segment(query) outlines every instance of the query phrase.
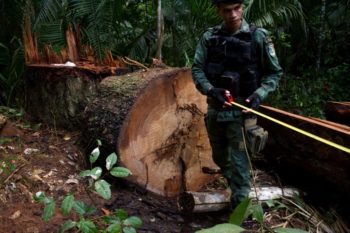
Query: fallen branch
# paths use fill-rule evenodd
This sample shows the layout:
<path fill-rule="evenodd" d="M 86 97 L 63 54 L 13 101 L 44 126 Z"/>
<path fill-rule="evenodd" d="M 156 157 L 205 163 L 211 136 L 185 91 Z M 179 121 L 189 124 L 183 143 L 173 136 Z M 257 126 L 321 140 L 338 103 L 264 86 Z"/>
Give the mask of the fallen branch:
<path fill-rule="evenodd" d="M 17 168 L 4 180 L 3 184 L 7 183 L 13 176 L 15 173 L 16 173 L 22 168 L 26 165 L 28 164 L 23 164 L 21 165 Z"/>
<path fill-rule="evenodd" d="M 336 231 L 334 231 L 331 226 L 327 225 L 320 217 L 318 213 L 314 210 L 310 208 L 307 210 L 294 202 L 294 201 L 291 200 L 282 196 L 282 199 L 286 201 L 296 207 L 299 211 L 298 213 L 306 218 L 308 222 L 312 224 L 315 229 L 321 230 L 321 232 L 331 233 Z M 338 232 L 343 232 L 341 231 L 337 231 Z M 344 233 L 347 231 L 343 231 Z"/>
<path fill-rule="evenodd" d="M 141 63 L 137 61 L 131 59 L 127 57 L 120 57 L 119 59 L 126 64 L 134 66 L 140 67 L 146 70 L 147 70 L 150 69 Z"/>

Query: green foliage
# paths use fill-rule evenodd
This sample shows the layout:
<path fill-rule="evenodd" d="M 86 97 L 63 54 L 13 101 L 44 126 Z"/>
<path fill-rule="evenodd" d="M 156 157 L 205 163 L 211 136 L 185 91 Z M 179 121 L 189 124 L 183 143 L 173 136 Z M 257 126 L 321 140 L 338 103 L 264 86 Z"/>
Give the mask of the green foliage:
<path fill-rule="evenodd" d="M 348 101 L 350 98 L 348 74 L 350 70 L 349 64 L 344 64 L 339 65 L 324 72 L 317 72 L 315 69 L 311 69 L 304 73 L 304 76 L 301 77 L 290 75 L 285 76 L 280 83 L 280 88 L 266 100 L 269 105 L 307 116 L 322 118 L 324 118 L 324 114 L 323 110 L 327 101 Z"/>
<path fill-rule="evenodd" d="M 99 195 L 105 199 L 110 199 L 111 193 L 110 184 L 101 177 L 103 170 L 99 167 L 95 167 L 90 170 L 85 170 L 80 173 L 80 177 L 89 177 L 93 179 L 91 183 L 98 195 Z M 113 167 L 117 162 L 117 156 L 115 153 L 111 153 L 108 157 L 107 155 L 105 166 L 109 174 L 115 177 L 124 178 L 132 174 L 129 169 L 122 167 Z M 89 162 L 90 160 L 91 165 L 97 161 L 100 155 L 100 151 L 99 146 L 101 146 L 101 141 L 97 141 L 98 146 L 92 151 L 89 157 Z"/>
<path fill-rule="evenodd" d="M 100 179 L 102 180 L 97 180 L 94 184 L 95 189 L 98 194 L 102 197 L 107 200 L 111 198 L 111 193 L 110 184 L 104 180 Z"/>
<path fill-rule="evenodd" d="M 196 231 L 196 233 L 231 233 L 237 233 L 244 232 L 244 229 L 236 225 L 228 223 L 222 223 L 224 224 L 219 224 L 211 228 L 206 229 L 202 230 Z"/>
<path fill-rule="evenodd" d="M 73 194 L 67 194 L 63 199 L 60 208 L 61 213 L 65 216 L 69 216 L 74 211 L 80 218 L 76 221 L 70 219 L 62 225 L 59 231 L 61 233 L 68 231 L 71 229 L 75 228 L 84 233 L 95 233 L 100 232 L 99 226 L 102 226 L 103 232 L 118 233 L 133 233 L 142 226 L 143 222 L 139 217 L 133 216 L 129 217 L 126 211 L 122 209 L 117 209 L 109 214 L 109 215 L 96 218 L 88 217 L 96 212 L 96 208 L 88 205 L 81 201 L 75 199 Z M 85 170 L 80 173 L 80 177 L 88 177 L 92 180 L 91 184 L 93 184 L 95 192 L 106 200 L 111 199 L 111 193 L 110 184 L 101 178 L 102 170 L 100 167 L 95 167 L 90 170 Z M 51 197 L 46 197 L 43 192 L 37 192 L 33 197 L 34 200 L 40 203 L 44 204 L 43 219 L 46 224 L 54 216 L 56 204 L 55 200 Z M 112 172 L 110 174 L 116 177 L 125 177 L 131 174 L 128 169 L 121 167 L 114 167 L 117 161 L 117 155 L 113 153 L 106 158 L 106 168 Z M 98 140 L 98 147 L 92 151 L 89 157 L 91 164 L 97 161 L 100 154 L 99 146 L 102 146 L 101 141 Z M 112 174 L 113 169 L 118 171 Z"/>
<path fill-rule="evenodd" d="M 233 211 L 229 217 L 228 223 L 215 225 L 215 226 L 210 228 L 201 230 L 195 233 L 208 233 L 215 232 L 219 233 L 230 232 L 242 232 L 246 230 L 240 227 L 245 220 L 251 216 L 253 220 L 255 220 L 261 225 L 261 229 L 265 229 L 270 232 L 283 233 L 305 233 L 305 231 L 298 229 L 282 228 L 278 228 L 273 230 L 266 226 L 265 227 L 264 211 L 262 205 L 265 204 L 271 209 L 277 210 L 282 208 L 287 209 L 289 208 L 284 204 L 279 201 L 273 200 L 269 200 L 262 202 L 256 203 L 252 203 L 251 199 L 247 198 L 237 205 L 237 206 Z M 296 197 L 296 201 L 298 200 Z"/>
<path fill-rule="evenodd" d="M 302 230 L 298 229 L 286 228 L 278 228 L 274 230 L 276 231 L 274 232 L 279 233 L 307 233 L 307 231 Z"/>
<path fill-rule="evenodd" d="M 71 220 L 69 220 L 65 222 L 61 227 L 59 231 L 59 233 L 62 233 L 71 229 L 75 227 L 76 227 L 77 223 Z"/>
<path fill-rule="evenodd" d="M 247 198 L 243 201 L 235 208 L 233 212 L 230 216 L 229 219 L 229 223 L 237 225 L 241 225 L 242 223 L 247 217 L 249 213 L 249 209 L 251 205 L 251 200 Z"/>
<path fill-rule="evenodd" d="M 273 0 L 257 1 L 251 0 L 244 13 L 245 18 L 246 18 L 251 22 L 260 27 L 265 27 L 274 28 L 280 25 L 291 26 L 294 22 L 294 27 L 301 27 L 306 34 L 306 27 L 303 13 L 301 5 L 298 0 Z"/>
<path fill-rule="evenodd" d="M 17 109 L 4 106 L 0 106 L 0 114 L 4 115 L 5 116 L 9 119 L 16 119 L 24 116 L 24 114 L 23 110 L 19 110 Z"/>
<path fill-rule="evenodd" d="M 57 53 L 66 43 L 65 32 L 70 26 L 78 40 L 76 45 L 91 45 L 97 58 L 103 59 L 106 50 L 110 48 L 115 56 L 127 56 L 145 63 L 155 54 L 156 36 L 156 2 L 151 0 L 135 1 L 120 0 L 104 1 L 47 0 L 33 1 L 15 0 L 11 2 L 6 1 L 1 3 L 1 16 L 3 29 L 0 33 L 0 103 L 10 106 L 23 91 L 23 82 L 24 58 L 22 38 L 22 25 L 24 12 L 32 21 L 32 27 L 37 37 L 40 49 L 46 44 L 52 46 Z M 282 66 L 287 73 L 301 77 L 289 84 L 300 87 L 299 81 L 304 82 L 304 78 L 320 58 L 321 68 L 318 72 L 326 71 L 342 64 L 350 64 L 349 56 L 347 52 L 350 48 L 349 31 L 350 2 L 346 0 L 326 1 L 325 21 L 321 21 L 321 2 L 314 0 L 307 1 L 289 0 L 270 0 L 266 1 L 246 0 L 245 16 L 249 21 L 271 30 Z M 162 0 L 162 8 L 165 22 L 164 29 L 163 59 L 165 63 L 174 66 L 191 66 L 195 47 L 203 31 L 220 22 L 211 1 L 191 0 Z M 309 89 L 292 98 L 295 106 L 305 105 L 304 96 L 309 93 Z M 316 104 L 310 112 L 317 112 L 322 100 L 315 99 Z M 310 83 L 312 88 L 318 85 Z"/>
<path fill-rule="evenodd" d="M 70 212 L 73 207 L 75 202 L 74 200 L 74 196 L 71 194 L 70 194 L 66 196 L 62 202 L 61 207 L 61 208 L 63 215 L 67 216 Z"/>
<path fill-rule="evenodd" d="M 262 206 L 259 204 L 254 204 L 253 206 L 252 204 L 250 211 L 251 209 L 253 219 L 254 219 L 262 225 L 264 221 L 264 212 Z"/>
<path fill-rule="evenodd" d="M 22 42 L 17 38 L 15 36 L 8 46 L 0 42 L 0 103 L 4 104 L 8 106 L 15 100 L 15 93 L 23 89 L 23 82 L 22 78 L 24 71 L 24 55 Z"/>
<path fill-rule="evenodd" d="M 4 174 L 8 175 L 16 169 L 16 165 L 17 157 L 11 156 L 9 157 L 5 157 L 7 158 L 0 159 L 0 174 L 4 173 Z M 1 142 L 0 144 L 1 146 Z"/>
<path fill-rule="evenodd" d="M 51 197 L 46 197 L 44 193 L 42 192 L 37 192 L 33 197 L 34 200 L 39 202 L 45 205 L 42 218 L 46 224 L 48 222 L 50 218 L 52 218 L 55 212 L 55 208 L 56 204 L 53 198 Z"/>

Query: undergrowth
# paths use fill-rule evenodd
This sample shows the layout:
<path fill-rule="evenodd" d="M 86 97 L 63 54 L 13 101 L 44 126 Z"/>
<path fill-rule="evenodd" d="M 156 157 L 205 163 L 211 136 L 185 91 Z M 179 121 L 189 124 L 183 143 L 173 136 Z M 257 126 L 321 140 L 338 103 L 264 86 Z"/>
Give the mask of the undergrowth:
<path fill-rule="evenodd" d="M 349 64 L 343 63 L 334 68 L 329 69 L 323 72 L 318 72 L 314 69 L 310 69 L 305 71 L 302 76 L 286 75 L 281 79 L 279 89 L 269 96 L 265 103 L 274 107 L 305 116 L 310 116 L 320 118 L 325 118 L 324 109 L 327 101 L 350 101 L 350 79 L 349 74 L 350 68 Z"/>

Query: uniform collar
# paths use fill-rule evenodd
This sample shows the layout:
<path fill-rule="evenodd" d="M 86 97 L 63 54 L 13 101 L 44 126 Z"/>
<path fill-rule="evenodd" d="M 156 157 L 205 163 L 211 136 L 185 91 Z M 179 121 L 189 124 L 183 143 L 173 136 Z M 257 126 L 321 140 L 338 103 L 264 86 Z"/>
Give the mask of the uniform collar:
<path fill-rule="evenodd" d="M 250 30 L 249 25 L 245 19 L 242 19 L 242 21 L 240 29 L 238 30 L 234 33 L 232 34 L 236 34 L 242 32 L 250 32 Z M 220 26 L 220 30 L 222 30 L 222 31 L 227 33 L 227 31 L 225 29 L 225 24 L 223 21 Z"/>

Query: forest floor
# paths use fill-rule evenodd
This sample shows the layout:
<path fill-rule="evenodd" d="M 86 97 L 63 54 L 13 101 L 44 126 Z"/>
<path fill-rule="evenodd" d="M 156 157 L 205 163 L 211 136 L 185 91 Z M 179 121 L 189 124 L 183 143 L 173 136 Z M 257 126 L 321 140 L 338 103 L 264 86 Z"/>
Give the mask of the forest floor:
<path fill-rule="evenodd" d="M 168 233 L 190 233 L 222 223 L 227 223 L 231 212 L 230 210 L 223 210 L 218 212 L 185 214 L 180 213 L 177 209 L 176 199 L 160 197 L 143 191 L 123 180 L 113 183 L 112 199 L 106 201 L 87 189 L 87 184 L 78 174 L 84 169 L 86 156 L 79 144 L 82 135 L 78 132 L 46 128 L 38 125 L 31 125 L 20 120 L 14 120 L 8 129 L 0 135 L 0 233 L 38 233 L 57 232 L 64 222 L 70 219 L 77 221 L 78 217 L 75 213 L 65 217 L 60 211 L 61 201 L 67 193 L 74 193 L 75 199 L 83 202 L 87 205 L 93 206 L 98 210 L 88 218 L 101 226 L 100 216 L 105 216 L 116 209 L 124 209 L 129 216 L 137 216 L 144 222 L 137 232 Z M 334 212 L 330 219 L 329 215 L 333 212 L 329 212 L 327 221 L 312 207 L 303 204 L 296 204 L 296 200 L 285 200 L 277 200 L 274 205 L 264 205 L 264 231 L 261 230 L 261 224 L 251 217 L 244 221 L 242 225 L 249 232 L 262 232 L 278 227 L 283 227 L 303 229 L 310 232 L 346 232 L 346 227 L 340 218 Z M 42 218 L 44 208 L 43 204 L 33 201 L 33 195 L 40 191 L 45 192 L 46 197 L 53 197 L 56 201 L 56 208 L 54 216 L 46 224 Z M 277 184 L 275 173 L 254 169 L 257 182 L 267 184 Z M 69 232 L 78 232 L 77 228 Z"/>

